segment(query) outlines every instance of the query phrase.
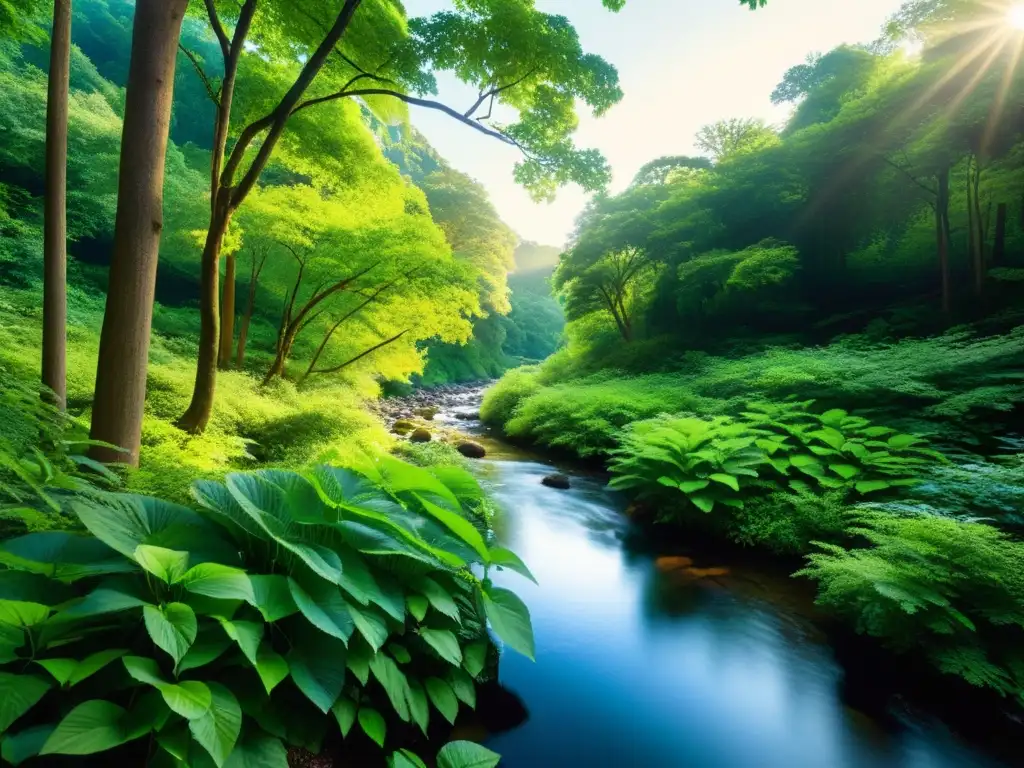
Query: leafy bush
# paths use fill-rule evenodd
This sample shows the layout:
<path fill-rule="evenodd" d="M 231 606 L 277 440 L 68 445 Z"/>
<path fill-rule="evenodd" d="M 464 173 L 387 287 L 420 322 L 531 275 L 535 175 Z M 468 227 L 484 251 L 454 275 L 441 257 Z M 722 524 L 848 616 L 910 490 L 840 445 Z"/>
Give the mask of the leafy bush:
<path fill-rule="evenodd" d="M 991 526 L 931 516 L 898 517 L 876 512 L 865 512 L 854 531 L 866 538 L 871 546 L 853 549 L 827 544 L 820 545 L 823 551 L 809 556 L 810 564 L 797 574 L 815 579 L 821 588 L 817 602 L 851 621 L 858 631 L 883 639 L 893 649 L 904 652 L 923 651 L 931 662 L 943 672 L 959 675 L 974 685 L 989 687 L 1024 704 L 1024 553 L 1024 545 Z"/>
<path fill-rule="evenodd" d="M 816 492 L 807 487 L 792 491 L 772 493 L 747 500 L 742 508 L 731 510 L 726 532 L 731 539 L 743 545 L 762 547 L 781 554 L 803 554 L 808 552 L 815 540 L 838 544 L 848 538 L 848 508 L 845 491 Z"/>
<path fill-rule="evenodd" d="M 78 496 L 70 505 L 90 535 L 67 532 L 32 533 L 0 544 L 0 674 L 2 754 L 16 764 L 39 754 L 89 755 L 119 748 L 149 736 L 150 764 L 287 767 L 286 744 L 318 751 L 330 726 L 347 737 L 356 726 L 377 744 L 400 743 L 405 729 L 414 726 L 426 734 L 433 710 L 452 723 L 462 705 L 475 706 L 475 680 L 488 673 L 493 651 L 485 623 L 508 645 L 532 658 L 534 645 L 528 610 L 513 592 L 493 586 L 486 575 L 494 566 L 531 574 L 514 554 L 490 543 L 486 524 L 464 506 L 482 494 L 471 475 L 454 468 L 433 474 L 384 455 L 353 468 L 321 466 L 306 475 L 278 470 L 229 475 L 224 483 L 201 481 L 193 489 L 203 513 L 158 499 L 132 495 Z M 497 763 L 495 754 L 458 742 L 444 748 L 437 764 L 456 768 Z M 392 765 L 423 765 L 411 752 L 393 754 Z M 108 759 L 140 763 L 129 745 Z"/>
<path fill-rule="evenodd" d="M 536 380 L 536 366 L 526 366 L 509 371 L 493 386 L 486 391 L 481 407 L 481 418 L 485 423 L 503 425 L 509 421 L 522 401 L 540 390 L 541 386 Z"/>

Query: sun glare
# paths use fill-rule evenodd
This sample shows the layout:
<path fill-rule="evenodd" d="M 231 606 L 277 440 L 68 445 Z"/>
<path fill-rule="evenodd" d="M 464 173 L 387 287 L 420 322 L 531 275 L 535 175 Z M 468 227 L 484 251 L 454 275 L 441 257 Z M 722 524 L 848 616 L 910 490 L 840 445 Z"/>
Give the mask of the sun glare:
<path fill-rule="evenodd" d="M 924 42 L 919 39 L 909 38 L 900 43 L 900 48 L 906 57 L 911 58 L 916 58 L 924 51 Z"/>
<path fill-rule="evenodd" d="M 1007 19 L 1010 26 L 1014 29 L 1024 31 L 1024 3 L 1023 3 L 1012 6 L 1007 13 Z"/>

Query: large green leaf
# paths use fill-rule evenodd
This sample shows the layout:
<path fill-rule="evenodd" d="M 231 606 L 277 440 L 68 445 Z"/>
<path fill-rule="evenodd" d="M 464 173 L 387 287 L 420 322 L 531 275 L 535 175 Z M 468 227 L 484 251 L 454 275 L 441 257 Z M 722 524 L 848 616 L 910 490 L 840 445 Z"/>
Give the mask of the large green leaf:
<path fill-rule="evenodd" d="M 537 580 L 532 573 L 519 556 L 507 549 L 500 547 L 495 547 L 490 550 L 489 560 L 491 564 L 497 566 L 511 570 L 525 577 L 536 584 Z"/>
<path fill-rule="evenodd" d="M 449 723 L 454 724 L 458 714 L 459 706 L 458 699 L 447 682 L 435 677 L 428 677 L 425 681 L 425 686 L 430 700 L 442 715 Z"/>
<path fill-rule="evenodd" d="M 357 629 L 375 652 L 379 650 L 387 640 L 389 631 L 385 620 L 371 608 L 361 609 L 351 605 L 348 608 Z"/>
<path fill-rule="evenodd" d="M 196 639 L 198 628 L 196 617 L 192 608 L 182 603 L 171 603 L 164 606 L 145 605 L 143 609 L 144 622 L 150 637 L 157 646 L 169 654 L 174 660 L 175 664 L 179 663 Z"/>
<path fill-rule="evenodd" d="M 209 689 L 212 695 L 212 703 L 205 715 L 199 718 L 189 721 L 189 728 L 194 738 L 209 754 L 218 768 L 224 766 L 238 739 L 241 730 L 242 712 L 237 700 L 228 688 L 218 683 L 210 682 Z"/>
<path fill-rule="evenodd" d="M 422 684 L 417 680 L 409 680 L 408 701 L 410 713 L 413 720 L 418 726 L 424 735 L 427 736 L 429 724 L 429 716 L 430 710 L 428 696 Z"/>
<path fill-rule="evenodd" d="M 255 668 L 268 694 L 289 675 L 290 671 L 287 661 L 271 647 L 269 643 L 265 641 L 259 648 Z"/>
<path fill-rule="evenodd" d="M 131 577 L 114 577 L 104 581 L 94 590 L 77 603 L 66 608 L 59 613 L 55 620 L 85 619 L 112 613 L 116 613 L 148 605 L 148 594 L 138 579 Z"/>
<path fill-rule="evenodd" d="M 297 612 L 298 608 L 292 598 L 287 577 L 280 575 L 249 576 L 254 596 L 254 605 L 261 613 L 266 621 L 275 622 Z"/>
<path fill-rule="evenodd" d="M 145 733 L 132 733 L 124 725 L 128 713 L 121 707 L 105 700 L 90 700 L 75 707 L 57 726 L 49 736 L 39 752 L 40 755 L 54 754 L 85 755 L 106 751 L 132 740 L 141 737 Z"/>
<path fill-rule="evenodd" d="M 242 544 L 247 537 L 265 540 L 269 538 L 263 530 L 241 507 L 224 484 L 210 480 L 197 480 L 192 485 L 192 494 L 199 504 L 210 512 L 215 520 L 225 528 Z"/>
<path fill-rule="evenodd" d="M 428 768 L 418 756 L 406 749 L 403 749 L 389 756 L 388 761 L 388 768 Z"/>
<path fill-rule="evenodd" d="M 482 536 L 475 526 L 459 513 L 448 510 L 420 495 L 416 494 L 416 498 L 422 506 L 424 510 L 434 517 L 472 548 L 482 562 L 488 562 L 489 552 Z"/>
<path fill-rule="evenodd" d="M 110 547 L 128 558 L 134 558 L 138 545 L 148 545 L 189 552 L 194 562 L 206 560 L 229 561 L 237 556 L 234 549 L 225 542 L 216 527 L 197 513 L 187 508 L 154 498 L 127 494 L 108 494 L 99 499 L 84 496 L 75 498 L 71 503 L 71 508 L 90 532 Z"/>
<path fill-rule="evenodd" d="M 476 688 L 473 680 L 467 672 L 460 668 L 454 668 L 449 670 L 445 678 L 455 694 L 457 698 L 471 708 L 475 709 L 476 705 Z"/>
<path fill-rule="evenodd" d="M 0 600 L 38 603 L 48 606 L 56 606 L 69 600 L 74 597 L 74 592 L 65 584 L 37 573 L 33 573 L 13 570 L 0 571 Z"/>
<path fill-rule="evenodd" d="M 346 696 L 341 696 L 335 703 L 331 709 L 337 721 L 341 733 L 343 737 L 347 737 L 356 719 L 358 707 L 356 702 Z"/>
<path fill-rule="evenodd" d="M 369 478 L 396 494 L 409 493 L 435 496 L 443 503 L 456 510 L 460 507 L 458 499 L 447 486 L 427 470 L 408 463 L 387 454 L 381 454 L 372 457 L 372 465 L 365 465 L 359 468 L 368 473 Z"/>
<path fill-rule="evenodd" d="M 56 680 L 59 686 L 72 686 L 86 679 L 97 672 L 110 663 L 128 653 L 123 649 L 108 649 L 92 653 L 84 659 L 80 660 L 70 658 L 37 660 L 38 664 L 48 671 Z"/>
<path fill-rule="evenodd" d="M 239 621 L 221 620 L 221 626 L 228 637 L 237 643 L 245 656 L 254 667 L 256 666 L 258 653 L 264 634 L 265 629 L 262 623 L 250 621 Z"/>
<path fill-rule="evenodd" d="M 91 576 L 136 571 L 138 565 L 114 551 L 103 542 L 91 536 L 59 531 L 34 533 L 0 542 L 0 562 L 13 568 L 41 573 L 68 582 Z"/>
<path fill-rule="evenodd" d="M 17 627 L 33 627 L 45 621 L 50 615 L 50 607 L 40 603 L 11 600 L 0 600 L 0 624 L 5 624 Z"/>
<path fill-rule="evenodd" d="M 406 603 L 410 614 L 419 622 L 423 621 L 429 607 L 429 602 L 426 597 L 419 595 L 410 595 L 406 597 Z"/>
<path fill-rule="evenodd" d="M 6 762 L 12 765 L 17 766 L 29 759 L 38 755 L 43 745 L 56 727 L 52 724 L 45 724 L 31 727 L 17 733 L 5 735 L 0 743 L 0 756 Z"/>
<path fill-rule="evenodd" d="M 297 628 L 292 634 L 292 647 L 286 658 L 292 679 L 305 696 L 323 713 L 329 712 L 342 691 L 346 670 L 346 648 L 342 642 L 307 626 Z"/>
<path fill-rule="evenodd" d="M 462 664 L 463 656 L 456 636 L 451 631 L 424 628 L 420 630 L 420 635 L 438 654 L 444 660 L 457 667 Z"/>
<path fill-rule="evenodd" d="M 134 558 L 143 569 L 167 584 L 174 584 L 179 580 L 188 568 L 189 556 L 188 552 L 173 550 L 151 545 L 141 544 L 135 549 Z"/>
<path fill-rule="evenodd" d="M 429 577 L 421 577 L 414 583 L 413 588 L 422 593 L 436 610 L 461 624 L 461 615 L 452 595 L 437 582 Z"/>
<path fill-rule="evenodd" d="M 239 569 L 214 563 L 204 563 L 191 568 L 181 576 L 180 583 L 189 592 L 217 599 L 240 600 L 255 604 L 256 600 L 248 574 Z"/>
<path fill-rule="evenodd" d="M 495 768 L 500 761 L 500 755 L 491 751 L 480 745 L 466 741 L 455 741 L 447 744 L 440 750 L 437 760 L 437 768 Z"/>
<path fill-rule="evenodd" d="M 294 579 L 289 578 L 289 588 L 296 605 L 309 622 L 325 633 L 339 639 L 347 644 L 355 628 L 354 615 L 356 609 L 350 607 L 343 598 L 338 587 L 320 580 L 308 580 L 306 589 Z"/>
<path fill-rule="evenodd" d="M 483 593 L 486 615 L 495 633 L 509 646 L 531 659 L 535 659 L 535 650 L 533 632 L 528 608 L 516 594 L 508 590 L 500 588 L 493 588 Z"/>
<path fill-rule="evenodd" d="M 407 701 L 409 687 L 407 678 L 392 658 L 383 653 L 378 653 L 370 662 L 370 668 L 374 676 L 382 685 L 396 713 L 404 721 L 409 722 L 410 714 Z"/>
<path fill-rule="evenodd" d="M 125 656 L 122 662 L 131 677 L 140 682 L 150 685 L 159 691 L 168 707 L 175 713 L 188 720 L 193 720 L 205 716 L 212 705 L 212 696 L 211 691 L 206 684 L 196 681 L 186 681 L 179 683 L 169 683 L 162 678 L 159 666 L 151 659 L 135 656 Z"/>
<path fill-rule="evenodd" d="M 386 734 L 386 724 L 382 715 L 375 709 L 368 707 L 360 707 L 358 714 L 358 720 L 363 731 L 375 742 L 383 748 Z"/>
<path fill-rule="evenodd" d="M 260 733 L 247 733 L 237 745 L 224 765 L 224 768 L 289 768 L 287 750 L 280 739 Z"/>
<path fill-rule="evenodd" d="M 365 640 L 358 636 L 349 643 L 347 662 L 347 666 L 364 687 L 367 683 L 370 672 L 369 668 L 370 662 L 376 653 Z"/>
<path fill-rule="evenodd" d="M 470 676 L 477 679 L 482 673 L 486 663 L 487 653 L 489 644 L 485 641 L 476 641 L 467 645 L 463 650 L 463 666 Z"/>
<path fill-rule="evenodd" d="M 52 686 L 46 679 L 28 674 L 18 675 L 7 672 L 0 671 L 0 733 L 4 733 L 14 722 L 33 707 Z"/>
<path fill-rule="evenodd" d="M 189 670 L 199 668 L 211 663 L 225 653 L 231 645 L 231 639 L 213 625 L 209 624 L 200 624 L 196 640 L 174 670 L 177 676 Z"/>

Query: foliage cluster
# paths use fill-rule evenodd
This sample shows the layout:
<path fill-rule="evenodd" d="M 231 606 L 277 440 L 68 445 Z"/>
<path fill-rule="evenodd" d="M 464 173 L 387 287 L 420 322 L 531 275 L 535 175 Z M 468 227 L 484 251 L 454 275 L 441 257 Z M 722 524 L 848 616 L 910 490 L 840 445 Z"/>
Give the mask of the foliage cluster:
<path fill-rule="evenodd" d="M 318 752 L 330 731 L 346 736 L 356 727 L 381 748 L 407 745 L 412 728 L 426 735 L 434 712 L 453 724 L 461 706 L 476 706 L 475 680 L 493 673 L 487 623 L 508 646 L 533 657 L 533 640 L 528 611 L 512 591 L 492 586 L 487 573 L 500 566 L 533 578 L 516 555 L 492 544 L 487 523 L 470 509 L 482 493 L 471 476 L 453 467 L 423 470 L 384 456 L 351 468 L 320 466 L 306 475 L 281 470 L 229 475 L 225 482 L 199 481 L 192 489 L 202 512 L 151 497 L 117 494 L 76 495 L 67 502 L 87 532 L 35 532 L 0 543 L 0 605 L 3 756 L 16 765 L 39 755 L 91 755 L 119 749 L 103 757 L 150 765 L 287 766 L 286 744 Z M 495 765 L 497 755 L 465 743 L 446 746 L 439 766 Z M 422 765 L 411 752 L 393 755 L 395 765 Z"/>

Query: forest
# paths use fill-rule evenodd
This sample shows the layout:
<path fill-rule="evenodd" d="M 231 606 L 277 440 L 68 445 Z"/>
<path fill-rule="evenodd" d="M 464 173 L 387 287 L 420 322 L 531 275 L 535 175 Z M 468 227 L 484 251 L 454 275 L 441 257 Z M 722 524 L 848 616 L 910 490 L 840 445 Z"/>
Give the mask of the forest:
<path fill-rule="evenodd" d="M 507 495 L 518 465 L 538 472 L 528 502 L 558 515 L 595 480 L 629 529 L 663 544 L 646 562 L 681 591 L 727 582 L 728 568 L 694 568 L 691 541 L 707 542 L 704 556 L 770 561 L 810 591 L 815 622 L 848 631 L 965 705 L 1018 725 L 1024 712 L 1024 84 L 1024 5 L 976 0 L 908 0 L 871 42 L 816 53 L 789 69 L 769 97 L 790 115 L 782 126 L 746 116 L 706 124 L 692 141 L 700 154 L 654 158 L 619 189 L 603 153 L 577 142 L 581 118 L 601 118 L 625 98 L 615 64 L 587 50 L 572 22 L 533 0 L 455 0 L 430 16 L 413 17 L 395 0 L 0 0 L 0 759 L 12 765 L 124 765 L 261 768 L 309 765 L 463 768 L 564 764 L 564 754 L 525 727 L 512 742 L 491 709 L 517 682 L 534 710 L 542 697 L 523 680 L 518 656 L 544 666 L 555 632 L 536 590 L 550 588 Z M 523 239 L 502 217 L 486 186 L 447 161 L 414 125 L 421 111 L 518 153 L 507 174 L 541 204 L 571 185 L 590 194 L 565 248 Z M 760 21 L 785 0 L 715 0 Z M 479 95 L 472 104 L 446 102 L 438 83 L 453 77 Z M 627 14 L 632 0 L 588 0 L 588 15 Z M 623 764 L 595 752 L 589 765 Z"/>

